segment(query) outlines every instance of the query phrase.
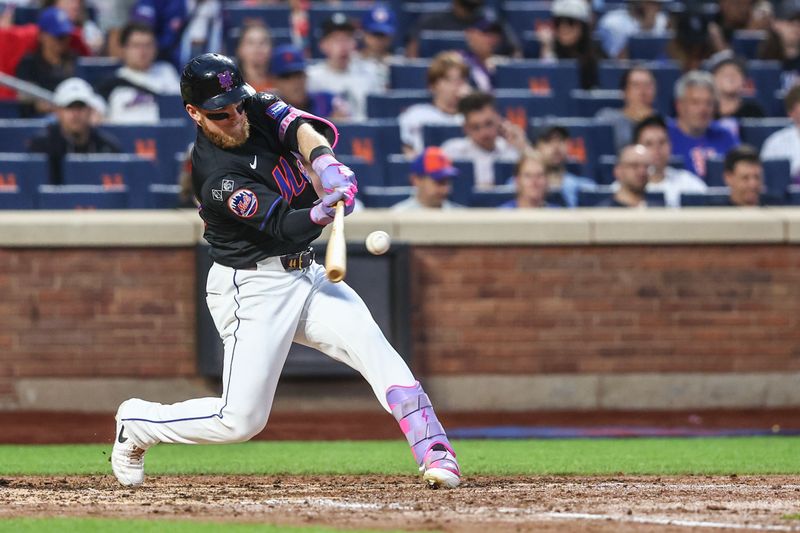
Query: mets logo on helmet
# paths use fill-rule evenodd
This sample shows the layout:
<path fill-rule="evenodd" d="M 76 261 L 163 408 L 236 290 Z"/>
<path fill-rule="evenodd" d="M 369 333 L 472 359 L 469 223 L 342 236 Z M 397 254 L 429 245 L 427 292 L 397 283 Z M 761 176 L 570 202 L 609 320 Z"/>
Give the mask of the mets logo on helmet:
<path fill-rule="evenodd" d="M 221 87 L 228 91 L 232 90 L 233 84 L 232 74 L 229 70 L 224 71 L 224 72 L 217 74 L 218 79 Z"/>
<path fill-rule="evenodd" d="M 254 216 L 258 209 L 258 200 L 256 194 L 250 190 L 246 189 L 239 189 L 232 194 L 229 199 L 228 202 L 229 209 L 238 216 L 244 218 L 250 218 Z"/>

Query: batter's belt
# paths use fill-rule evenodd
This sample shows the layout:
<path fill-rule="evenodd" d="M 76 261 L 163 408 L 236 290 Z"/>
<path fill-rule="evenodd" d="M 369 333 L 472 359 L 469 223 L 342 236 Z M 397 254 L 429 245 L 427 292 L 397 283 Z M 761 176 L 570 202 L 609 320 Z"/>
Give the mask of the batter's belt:
<path fill-rule="evenodd" d="M 312 247 L 308 247 L 305 251 L 267 258 L 255 264 L 248 267 L 244 267 L 245 270 L 250 270 L 269 269 L 269 264 L 273 263 L 277 260 L 285 271 L 293 271 L 305 269 L 311 265 L 315 258 L 315 252 Z"/>

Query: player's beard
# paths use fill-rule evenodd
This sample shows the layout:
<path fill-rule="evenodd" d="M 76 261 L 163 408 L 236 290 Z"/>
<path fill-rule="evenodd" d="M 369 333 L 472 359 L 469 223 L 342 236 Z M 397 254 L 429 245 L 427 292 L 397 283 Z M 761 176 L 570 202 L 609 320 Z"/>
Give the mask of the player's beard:
<path fill-rule="evenodd" d="M 212 131 L 208 126 L 206 119 L 204 118 L 200 125 L 203 131 L 210 140 L 216 145 L 224 149 L 234 148 L 240 146 L 246 142 L 249 137 L 250 124 L 247 115 L 244 113 L 242 126 L 232 135 L 219 131 Z"/>

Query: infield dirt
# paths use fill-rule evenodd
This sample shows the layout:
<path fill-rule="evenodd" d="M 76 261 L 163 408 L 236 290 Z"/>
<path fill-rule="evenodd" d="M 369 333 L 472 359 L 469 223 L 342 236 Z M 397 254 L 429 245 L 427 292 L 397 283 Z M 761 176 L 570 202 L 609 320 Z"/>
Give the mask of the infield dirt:
<path fill-rule="evenodd" d="M 427 490 L 416 477 L 404 476 L 262 476 L 150 476 L 140 489 L 122 488 L 111 475 L 103 476 L 47 477 L 7 477 L 0 480 L 0 518 L 64 516 L 195 520 L 227 522 L 248 522 L 293 525 L 325 525 L 341 528 L 398 529 L 458 532 L 531 531 L 705 531 L 723 529 L 800 531 L 800 521 L 785 518 L 800 511 L 800 478 L 781 476 L 735 477 L 689 476 L 673 477 L 467 477 L 459 490 Z"/>

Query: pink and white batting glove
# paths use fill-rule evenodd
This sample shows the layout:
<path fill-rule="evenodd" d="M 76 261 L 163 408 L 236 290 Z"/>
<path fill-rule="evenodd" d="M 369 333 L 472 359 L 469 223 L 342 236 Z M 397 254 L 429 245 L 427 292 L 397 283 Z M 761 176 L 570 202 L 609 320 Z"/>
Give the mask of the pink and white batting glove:
<path fill-rule="evenodd" d="M 312 167 L 315 172 L 320 178 L 323 188 L 327 194 L 336 191 L 340 191 L 344 194 L 346 206 L 353 206 L 355 196 L 358 191 L 356 177 L 352 170 L 335 159 L 335 157 L 329 154 L 325 154 L 316 158 L 312 163 Z"/>
<path fill-rule="evenodd" d="M 322 198 L 310 211 L 310 219 L 316 224 L 323 226 L 330 224 L 334 219 L 336 203 L 346 198 L 346 194 L 341 190 L 335 190 Z M 345 216 L 349 215 L 354 210 L 354 203 L 351 201 L 349 205 L 345 202 L 345 207 L 344 212 Z"/>

